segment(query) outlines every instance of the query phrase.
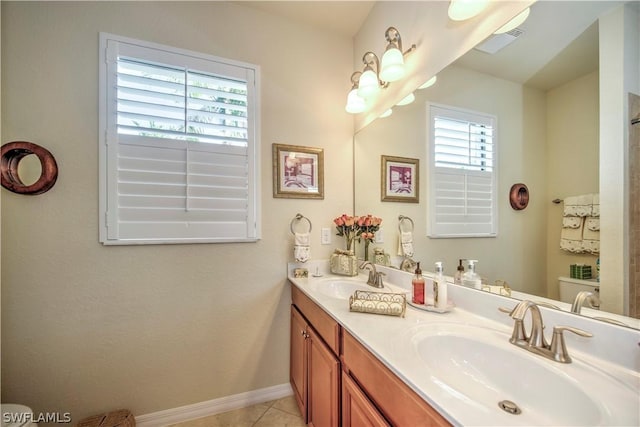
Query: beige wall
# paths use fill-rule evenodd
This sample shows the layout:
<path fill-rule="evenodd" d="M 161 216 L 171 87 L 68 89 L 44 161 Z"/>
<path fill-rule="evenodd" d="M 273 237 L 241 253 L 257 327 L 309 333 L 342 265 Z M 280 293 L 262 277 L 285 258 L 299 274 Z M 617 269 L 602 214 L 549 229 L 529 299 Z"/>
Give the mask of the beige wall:
<path fill-rule="evenodd" d="M 545 203 L 548 209 L 547 252 L 546 256 L 548 272 L 547 278 L 549 298 L 559 299 L 558 288 L 558 276 L 569 276 L 569 264 L 582 263 L 592 266 L 595 273 L 597 255 L 574 254 L 561 250 L 559 246 L 562 223 L 563 204 L 551 204 L 553 199 L 599 192 L 599 95 L 598 72 L 596 71 L 551 90 L 546 94 L 547 150 L 547 192 L 549 196 Z"/>
<path fill-rule="evenodd" d="M 56 156 L 60 171 L 58 182 L 50 192 L 29 198 L 2 191 L 2 401 L 20 402 L 40 411 L 72 411 L 74 419 L 123 406 L 140 415 L 288 382 L 289 288 L 285 281 L 286 262 L 292 261 L 292 241 L 288 225 L 297 211 L 307 216 L 314 225 L 312 253 L 315 258 L 327 258 L 332 246 L 320 246 L 320 228 L 330 226 L 332 217 L 352 209 L 351 178 L 353 121 L 342 109 L 352 68 L 352 40 L 294 23 L 243 6 L 224 3 L 187 2 L 74 2 L 70 3 L 2 2 L 2 142 L 25 139 L 45 146 Z M 255 244 L 206 244 L 127 247 L 104 247 L 98 243 L 98 148 L 97 121 L 98 34 L 102 31 L 258 64 L 262 71 L 262 240 Z M 325 200 L 272 199 L 271 143 L 294 144 L 325 148 Z"/>
<path fill-rule="evenodd" d="M 370 213 L 385 219 L 385 249 L 395 255 L 397 250 L 397 216 L 401 214 L 411 217 L 415 224 L 414 236 L 416 260 L 421 261 L 424 271 L 433 271 L 433 262 L 444 261 L 445 274 L 453 275 L 459 258 L 479 259 L 478 272 L 492 282 L 502 278 L 520 291 L 540 294 L 545 291 L 546 272 L 545 263 L 546 210 L 549 199 L 546 190 L 545 104 L 543 93 L 518 84 L 456 66 L 449 66 L 439 74 L 436 85 L 428 89 L 416 91 L 417 101 L 407 106 L 395 107 L 392 117 L 378 120 L 356 134 L 356 214 Z M 426 150 L 427 132 L 426 105 L 427 101 L 493 114 L 498 117 L 498 221 L 499 229 L 497 238 L 431 239 L 426 237 L 428 183 Z M 382 154 L 420 159 L 420 204 L 380 202 L 380 158 Z M 515 211 L 510 207 L 508 196 L 511 185 L 521 182 L 527 184 L 531 195 L 529 206 L 524 211 Z"/>

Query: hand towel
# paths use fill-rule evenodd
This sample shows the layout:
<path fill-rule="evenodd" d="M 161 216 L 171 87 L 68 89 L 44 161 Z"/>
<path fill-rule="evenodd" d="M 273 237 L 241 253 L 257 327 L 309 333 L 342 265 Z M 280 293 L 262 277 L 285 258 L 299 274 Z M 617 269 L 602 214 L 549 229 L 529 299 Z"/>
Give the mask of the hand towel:
<path fill-rule="evenodd" d="M 600 223 L 599 218 L 591 217 L 585 217 L 585 224 L 583 232 L 583 248 L 584 252 L 593 254 L 597 255 L 599 252 L 600 236 L 599 238 L 600 230 Z"/>
<path fill-rule="evenodd" d="M 413 239 L 412 232 L 407 232 L 401 231 L 399 236 L 399 240 L 398 255 L 408 257 L 412 257 L 414 254 Z"/>
<path fill-rule="evenodd" d="M 571 217 L 583 217 L 592 215 L 593 207 L 593 194 L 586 194 L 584 195 L 566 197 L 564 200 L 564 216 Z"/>
<path fill-rule="evenodd" d="M 593 195 L 593 199 L 592 216 L 595 217 L 599 217 L 600 215 L 600 210 L 599 193 L 597 193 Z"/>
<path fill-rule="evenodd" d="M 563 227 L 561 231 L 560 248 L 566 251 L 574 253 L 581 253 L 584 251 L 583 246 L 583 238 L 584 218 L 579 218 L 579 227 Z"/>
<path fill-rule="evenodd" d="M 310 233 L 294 233 L 294 256 L 296 261 L 304 263 L 310 258 Z"/>

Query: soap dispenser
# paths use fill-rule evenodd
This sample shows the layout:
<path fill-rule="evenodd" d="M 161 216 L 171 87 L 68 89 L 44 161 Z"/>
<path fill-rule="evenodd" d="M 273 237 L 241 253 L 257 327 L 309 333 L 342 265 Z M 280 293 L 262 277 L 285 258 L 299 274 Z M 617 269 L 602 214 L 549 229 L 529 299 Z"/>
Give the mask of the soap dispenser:
<path fill-rule="evenodd" d="M 416 267 L 415 274 L 412 280 L 412 302 L 415 304 L 425 304 L 425 281 L 422 275 L 422 272 L 420 268 L 420 262 L 418 262 Z"/>
<path fill-rule="evenodd" d="M 439 309 L 446 309 L 447 305 L 448 298 L 447 285 L 445 278 L 443 274 L 443 269 L 442 262 L 435 262 L 435 276 L 433 284 L 434 298 L 434 306 Z"/>
<path fill-rule="evenodd" d="M 475 271 L 475 264 L 479 261 L 475 260 L 468 260 L 468 271 L 463 274 L 462 279 L 462 284 L 466 286 L 475 288 L 476 289 L 481 289 L 482 287 L 481 277 Z"/>
<path fill-rule="evenodd" d="M 461 285 L 462 285 L 462 278 L 465 271 L 463 264 L 463 261 L 465 261 L 465 259 L 459 259 L 459 265 L 457 266 L 457 270 L 454 276 L 454 284 Z"/>

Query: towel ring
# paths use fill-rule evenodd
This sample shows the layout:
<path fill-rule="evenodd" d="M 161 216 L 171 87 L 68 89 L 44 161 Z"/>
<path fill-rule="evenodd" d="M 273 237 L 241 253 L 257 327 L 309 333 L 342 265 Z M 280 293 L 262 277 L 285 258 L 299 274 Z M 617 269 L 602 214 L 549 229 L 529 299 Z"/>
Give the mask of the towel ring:
<path fill-rule="evenodd" d="M 307 221 L 309 225 L 309 229 L 308 232 L 311 232 L 312 228 L 312 224 L 310 220 L 304 216 L 299 213 L 292 219 L 292 220 L 290 224 L 290 229 L 291 233 L 295 235 L 294 228 L 293 230 L 294 222 L 299 221 L 303 219 Z"/>
<path fill-rule="evenodd" d="M 402 222 L 406 220 L 410 222 L 411 226 L 410 232 L 413 232 L 414 228 L 414 224 L 413 220 L 409 217 L 403 215 L 399 215 L 398 219 L 399 221 L 398 227 L 400 232 L 403 232 L 402 227 Z"/>

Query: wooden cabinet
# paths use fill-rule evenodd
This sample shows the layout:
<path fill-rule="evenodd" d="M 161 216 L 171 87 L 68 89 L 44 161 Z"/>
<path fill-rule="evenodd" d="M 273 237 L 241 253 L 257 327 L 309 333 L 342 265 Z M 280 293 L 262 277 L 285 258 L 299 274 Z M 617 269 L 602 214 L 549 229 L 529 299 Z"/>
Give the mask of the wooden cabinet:
<path fill-rule="evenodd" d="M 391 426 L 384 418 L 359 387 L 345 372 L 342 376 L 342 427 L 386 427 Z"/>
<path fill-rule="evenodd" d="M 398 426 L 450 426 L 449 422 L 412 390 L 365 348 L 351 335 L 345 332 L 343 334 L 342 360 L 345 373 L 355 380 L 359 387 L 391 425 Z"/>
<path fill-rule="evenodd" d="M 320 427 L 336 427 L 340 425 L 340 362 L 338 358 L 338 352 L 340 341 L 340 326 L 320 308 L 297 289 L 292 287 L 292 298 L 294 303 L 291 308 L 291 323 L 290 380 L 295 397 L 305 422 L 311 426 Z"/>
<path fill-rule="evenodd" d="M 295 397 L 305 422 L 314 427 L 342 427 L 423 426 L 449 426 L 448 422 L 422 398 L 411 389 L 351 335 L 343 330 L 336 321 L 296 287 L 292 286 L 290 369 L 290 380 Z"/>
<path fill-rule="evenodd" d="M 294 396 L 297 404 L 306 423 L 307 420 L 306 413 L 307 391 L 307 359 L 306 354 L 307 340 L 307 323 L 295 307 L 292 306 L 291 311 L 290 355 L 290 382 L 294 392 Z"/>

